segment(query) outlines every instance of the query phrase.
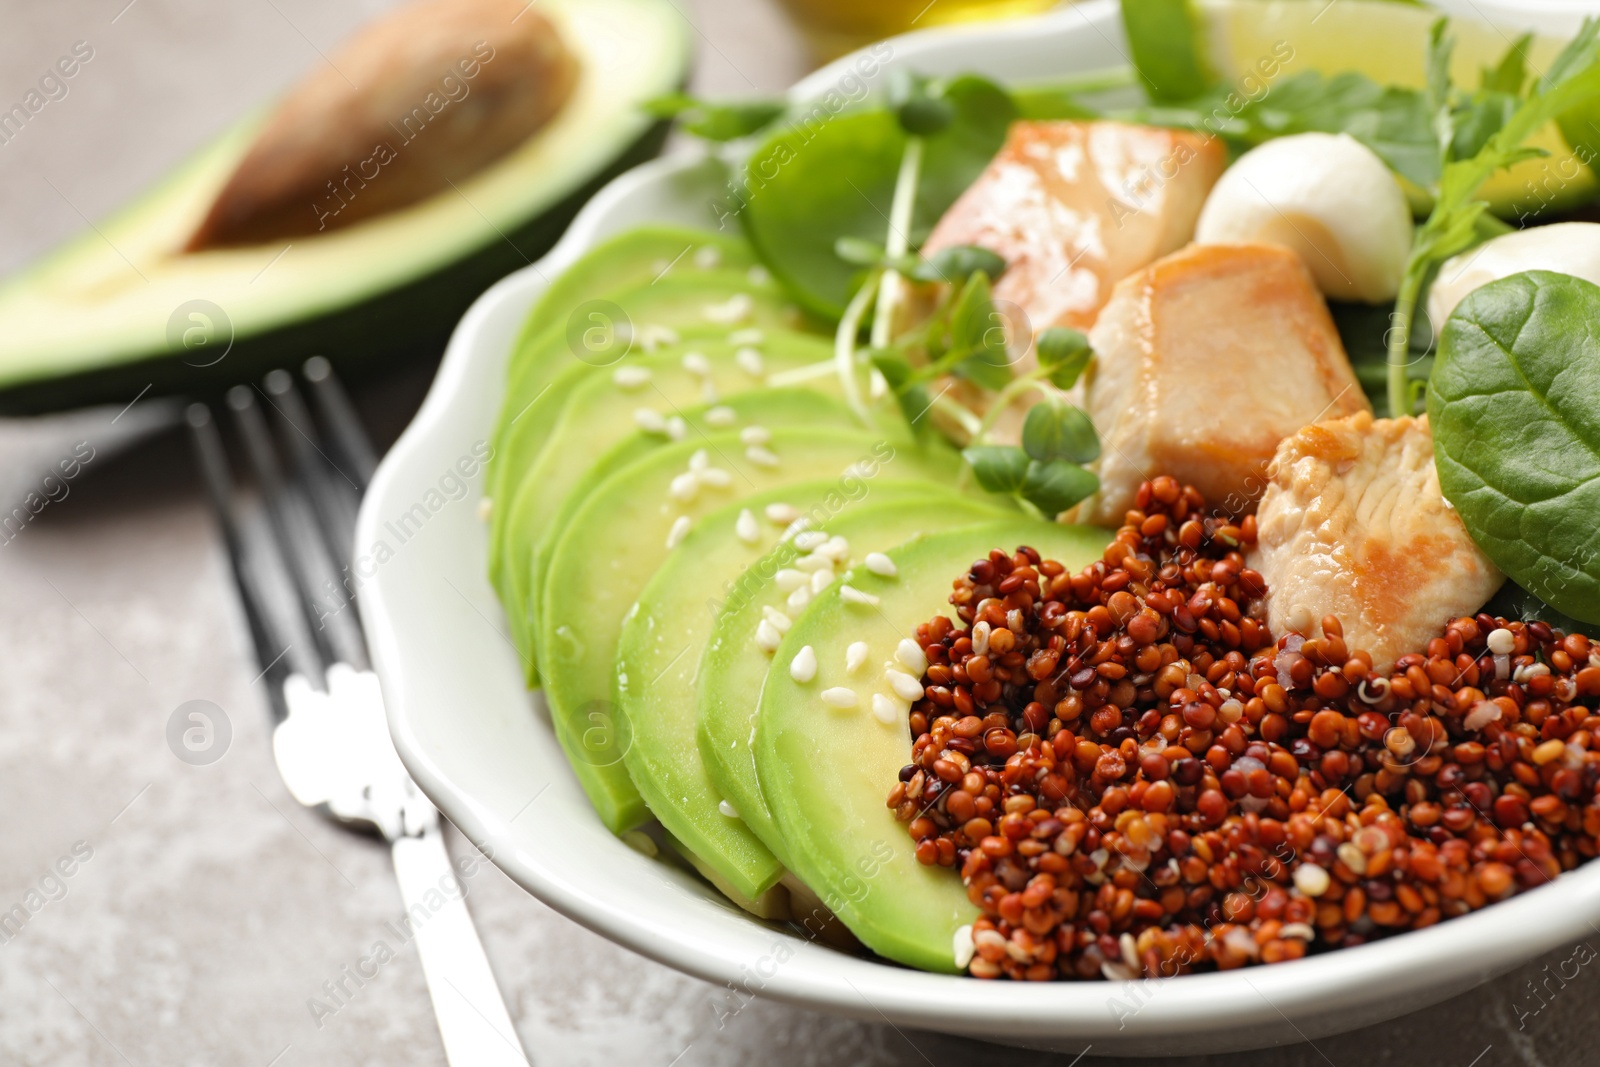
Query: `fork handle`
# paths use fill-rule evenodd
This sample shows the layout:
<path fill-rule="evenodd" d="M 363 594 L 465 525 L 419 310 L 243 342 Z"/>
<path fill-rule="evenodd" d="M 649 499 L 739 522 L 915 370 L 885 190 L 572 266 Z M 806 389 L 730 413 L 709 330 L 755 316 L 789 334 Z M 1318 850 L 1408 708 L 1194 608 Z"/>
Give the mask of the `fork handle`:
<path fill-rule="evenodd" d="M 450 1067 L 527 1067 L 528 1063 L 464 901 L 464 890 L 446 851 L 441 830 L 436 824 L 419 836 L 403 836 L 392 841 L 393 861 L 406 914 L 400 925 L 411 924 L 447 1058 Z"/>

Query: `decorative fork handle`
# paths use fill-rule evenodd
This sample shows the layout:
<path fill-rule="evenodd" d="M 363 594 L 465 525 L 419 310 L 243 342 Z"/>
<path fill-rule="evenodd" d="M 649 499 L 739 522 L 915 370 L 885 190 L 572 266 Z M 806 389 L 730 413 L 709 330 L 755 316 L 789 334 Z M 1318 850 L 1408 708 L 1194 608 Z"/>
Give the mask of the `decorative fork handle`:
<path fill-rule="evenodd" d="M 450 1067 L 527 1067 L 528 1060 L 515 1031 L 464 900 L 464 890 L 452 866 L 438 825 L 429 826 L 420 836 L 400 836 L 392 842 L 392 856 L 406 916 L 400 921 L 413 931 L 446 1054 Z"/>

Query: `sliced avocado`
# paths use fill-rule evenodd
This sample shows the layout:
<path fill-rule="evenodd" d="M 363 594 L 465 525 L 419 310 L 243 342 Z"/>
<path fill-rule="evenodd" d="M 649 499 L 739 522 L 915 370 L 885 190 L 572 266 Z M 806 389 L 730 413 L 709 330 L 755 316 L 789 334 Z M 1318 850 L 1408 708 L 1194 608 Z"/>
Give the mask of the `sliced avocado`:
<path fill-rule="evenodd" d="M 831 343 L 814 336 L 774 330 L 765 332 L 760 346 L 733 344 L 721 338 L 670 346 L 654 355 L 627 360 L 632 374 L 649 374 L 648 380 L 618 379 L 616 371 L 574 367 L 563 373 L 521 418 L 528 422 L 555 422 L 537 456 L 518 456 L 511 461 L 523 471 L 491 531 L 490 572 L 506 602 L 526 603 L 536 547 L 543 542 L 550 523 L 570 491 L 597 483 L 587 477 L 591 465 L 576 457 L 599 457 L 620 440 L 640 430 L 636 414 L 645 409 L 667 419 L 710 406 L 762 386 L 771 374 L 831 359 Z M 532 662 L 522 619 L 513 619 L 512 634 L 519 651 Z M 704 375 L 686 367 L 686 361 L 704 358 Z M 814 383 L 830 393 L 837 378 L 828 377 Z M 760 357 L 758 366 L 744 358 L 752 351 Z M 738 411 L 730 407 L 730 417 L 737 419 Z"/>
<path fill-rule="evenodd" d="M 724 797 L 713 784 L 696 738 L 696 705 L 706 685 L 702 656 L 720 610 L 729 602 L 757 595 L 771 586 L 775 572 L 806 554 L 764 517 L 767 505 L 782 504 L 824 520 L 811 528 L 832 534 L 838 519 L 854 510 L 854 500 L 832 478 L 778 487 L 731 504 L 703 518 L 649 580 L 624 624 L 617 648 L 614 698 L 618 714 L 629 722 L 633 742 L 623 756 L 628 772 L 654 816 L 706 866 L 746 899 L 757 899 L 784 875 L 783 865 L 742 818 L 745 809 L 735 803 L 723 810 Z M 922 528 L 939 528 L 941 515 L 972 515 L 975 522 L 1002 514 L 979 503 L 968 506 L 949 489 L 930 482 L 881 480 L 870 486 L 871 510 L 888 523 L 894 515 L 912 516 L 906 537 Z M 754 648 L 755 623 L 751 623 L 741 642 Z M 755 649 L 764 673 L 770 656 Z M 904 536 L 883 539 L 885 546 L 904 540 Z M 863 557 L 852 542 L 851 559 Z M 783 609 L 782 596 L 773 599 L 775 609 Z"/>
<path fill-rule="evenodd" d="M 248 118 L 183 164 L 154 189 L 0 286 L 0 411 L 17 412 L 96 402 L 125 403 L 143 389 L 190 392 L 257 374 L 266 367 L 321 351 L 352 372 L 388 368 L 399 355 L 436 353 L 468 305 L 492 282 L 540 255 L 565 228 L 572 215 L 612 173 L 656 153 L 665 131 L 645 116 L 639 104 L 682 83 L 690 57 L 688 26 L 669 0 L 548 0 L 540 5 L 578 60 L 578 79 L 561 111 L 523 144 L 449 190 L 342 230 L 261 245 L 188 253 L 181 251 L 251 143 L 266 116 Z"/>
<path fill-rule="evenodd" d="M 698 667 L 697 745 L 718 797 L 728 799 L 748 827 L 781 859 L 786 849 L 760 792 L 751 744 L 763 685 L 774 656 L 755 643 L 754 636 L 768 609 L 796 614 L 785 602 L 789 594 L 777 587 L 772 577 L 797 556 L 793 545 L 785 542 L 744 570 L 722 601 Z M 979 499 L 953 496 L 948 489 L 938 496 L 915 501 L 886 503 L 875 486 L 868 497 L 830 517 L 820 528 L 849 542 L 852 560 L 859 563 L 867 552 L 881 551 L 920 535 L 1016 514 L 997 497 Z"/>
<path fill-rule="evenodd" d="M 905 702 L 894 697 L 885 676 L 901 640 L 913 636 L 917 626 L 940 612 L 954 616 L 948 598 L 953 583 L 992 549 L 1011 551 L 1024 543 L 1075 571 L 1098 557 L 1111 535 L 1105 530 L 1019 519 L 924 536 L 886 552 L 897 572 L 886 578 L 862 566 L 853 569 L 819 595 L 783 638 L 763 688 L 755 742 L 758 783 L 783 840 L 792 870 L 874 952 L 898 962 L 927 971 L 954 972 L 953 934 L 978 916 L 955 871 L 919 864 L 910 837 L 884 802 L 912 751 Z M 809 644 L 819 664 L 811 682 L 795 682 L 786 667 Z M 868 644 L 867 665 L 857 675 L 846 671 L 846 648 L 857 641 Z M 856 693 L 858 705 L 844 710 L 825 704 L 819 694 L 836 687 Z M 883 722 L 873 710 L 876 694 L 894 700 L 892 721 Z M 879 598 L 876 605 L 847 602 L 840 593 L 847 586 Z"/>
<path fill-rule="evenodd" d="M 537 648 L 545 694 L 557 735 L 604 824 L 617 833 L 646 818 L 645 806 L 621 762 L 631 740 L 628 722 L 614 712 L 612 688 L 616 648 L 625 616 L 674 543 L 685 536 L 696 520 L 735 501 L 776 486 L 821 478 L 837 478 L 843 486 L 889 471 L 898 476 L 950 479 L 960 461 L 949 449 L 920 447 L 866 431 L 805 427 L 773 429 L 766 449 L 777 458 L 776 466 L 750 460 L 737 432 L 664 446 L 614 474 L 588 496 L 554 546 L 542 591 Z M 692 457 L 702 450 L 715 468 L 729 472 L 730 483 L 724 488 L 705 487 L 694 501 L 675 501 L 670 492 L 672 480 L 689 471 Z"/>

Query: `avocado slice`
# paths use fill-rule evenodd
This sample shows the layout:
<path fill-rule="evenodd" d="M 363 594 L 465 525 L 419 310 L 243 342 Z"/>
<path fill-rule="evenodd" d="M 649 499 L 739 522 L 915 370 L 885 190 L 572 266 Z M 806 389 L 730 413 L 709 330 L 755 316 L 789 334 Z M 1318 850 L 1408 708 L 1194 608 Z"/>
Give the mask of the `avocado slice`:
<path fill-rule="evenodd" d="M 271 244 L 186 253 L 180 251 L 262 126 L 263 114 L 247 119 L 195 155 L 142 197 L 0 286 L 0 410 L 11 413 L 98 402 L 125 403 L 143 389 L 197 391 L 322 351 L 349 372 L 390 367 L 399 353 L 436 353 L 467 306 L 492 282 L 536 258 L 560 235 L 575 212 L 611 174 L 655 153 L 666 130 L 643 114 L 639 104 L 681 84 L 690 59 L 688 26 L 669 0 L 544 0 L 539 10 L 553 22 L 578 62 L 578 78 L 563 108 L 539 132 L 453 189 L 343 230 Z"/>
<path fill-rule="evenodd" d="M 757 598 L 782 611 L 784 599 L 758 596 L 772 587 L 772 574 L 805 554 L 763 515 L 767 504 L 786 504 L 806 515 L 831 516 L 814 528 L 831 535 L 860 505 L 840 491 L 836 478 L 781 486 L 729 505 L 701 520 L 650 579 L 624 624 L 617 648 L 614 699 L 618 715 L 629 722 L 633 742 L 623 755 L 626 769 L 654 815 L 703 864 L 746 899 L 756 900 L 784 874 L 784 866 L 743 817 L 745 809 L 736 802 L 724 811 L 725 796 L 713 784 L 696 738 L 696 703 L 708 684 L 701 657 L 723 606 Z M 986 505 L 966 501 L 944 486 L 928 482 L 884 480 L 871 485 L 867 511 L 904 534 L 884 537 L 878 544 L 893 545 L 921 529 L 943 528 L 952 514 L 978 521 L 1004 514 Z M 770 657 L 753 646 L 757 622 L 751 622 L 738 643 L 755 649 L 763 674 Z M 739 530 L 744 514 L 755 526 Z M 755 708 L 748 695 L 743 706 Z"/>
<path fill-rule="evenodd" d="M 737 810 L 742 821 L 780 858 L 785 854 L 784 844 L 758 787 L 752 744 L 763 685 L 775 654 L 764 651 L 752 638 L 769 608 L 794 615 L 785 602 L 788 595 L 770 579 L 796 555 L 792 544 L 776 546 L 756 564 L 743 572 L 715 617 L 698 670 L 697 743 L 713 788 Z M 918 535 L 1016 515 L 999 497 L 974 498 L 953 496 L 951 490 L 911 502 L 884 503 L 876 486 L 862 503 L 843 509 L 820 527 L 850 543 L 852 560 L 858 564 L 867 552 L 885 550 Z"/>
<path fill-rule="evenodd" d="M 573 457 L 603 455 L 611 446 L 639 430 L 636 413 L 645 409 L 666 418 L 694 409 L 703 411 L 720 404 L 737 420 L 739 410 L 721 402 L 763 386 L 769 374 L 830 360 L 831 344 L 815 336 L 768 330 L 759 346 L 732 344 L 724 338 L 669 346 L 654 355 L 627 360 L 632 374 L 648 373 L 649 380 L 625 379 L 620 385 L 615 370 L 578 366 L 563 372 L 544 395 L 520 417 L 523 421 L 553 424 L 536 456 L 516 455 L 510 462 L 524 471 L 509 495 L 498 524 L 498 539 L 490 541 L 491 571 L 505 601 L 526 604 L 535 565 L 535 549 L 545 541 L 553 519 L 571 491 L 598 483 L 588 477 L 590 466 Z M 513 640 L 528 663 L 533 661 L 522 617 L 511 620 Z M 742 354 L 749 350 L 760 354 L 760 373 L 752 373 Z M 691 358 L 703 358 L 704 376 L 684 366 Z M 829 376 L 812 385 L 832 393 L 837 379 Z"/>
<path fill-rule="evenodd" d="M 912 840 L 884 801 L 910 755 L 911 742 L 905 702 L 895 699 L 893 721 L 883 723 L 873 711 L 874 695 L 894 696 L 884 676 L 900 641 L 938 612 L 954 615 L 947 599 L 953 582 L 990 551 L 1028 545 L 1075 571 L 1098 557 L 1112 534 L 1102 529 L 1017 519 L 917 537 L 887 552 L 897 572 L 889 578 L 857 566 L 817 597 L 782 639 L 762 692 L 755 744 L 758 783 L 784 842 L 790 868 L 863 943 L 882 956 L 922 970 L 955 973 L 952 938 L 959 927 L 977 918 L 956 871 L 922 866 L 915 858 Z M 815 651 L 818 667 L 810 683 L 795 682 L 786 667 L 807 644 Z M 840 710 L 824 703 L 819 694 L 837 686 L 856 692 L 859 706 Z M 857 640 L 868 643 L 867 665 L 854 675 L 846 672 L 846 648 Z M 840 594 L 845 585 L 880 598 L 875 606 L 848 602 Z"/>
<path fill-rule="evenodd" d="M 738 433 L 721 433 L 665 446 L 612 475 L 586 499 L 554 545 L 542 591 L 537 648 L 546 699 L 558 738 L 604 824 L 615 833 L 631 828 L 646 817 L 646 807 L 621 762 L 632 740 L 628 722 L 614 712 L 612 688 L 616 648 L 623 623 L 639 594 L 670 551 L 669 537 L 679 540 L 700 519 L 723 506 L 775 486 L 822 478 L 837 478 L 843 486 L 887 472 L 906 477 L 951 479 L 960 461 L 953 451 L 935 446 L 925 448 L 863 430 L 805 427 L 773 429 L 766 449 L 778 458 L 774 467 L 749 459 Z M 705 488 L 693 502 L 675 501 L 669 492 L 673 479 L 687 472 L 694 454 L 702 451 L 731 478 L 726 488 Z"/>

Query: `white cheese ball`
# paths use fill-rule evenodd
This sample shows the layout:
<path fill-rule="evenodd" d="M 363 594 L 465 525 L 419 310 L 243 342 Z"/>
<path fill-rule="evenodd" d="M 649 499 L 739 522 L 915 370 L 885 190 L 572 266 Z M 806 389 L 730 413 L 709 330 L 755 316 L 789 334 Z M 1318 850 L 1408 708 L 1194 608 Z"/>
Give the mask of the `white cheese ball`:
<path fill-rule="evenodd" d="M 1440 269 L 1429 293 L 1428 312 L 1436 336 L 1455 307 L 1471 292 L 1490 282 L 1529 270 L 1544 270 L 1569 275 L 1600 284 L 1600 223 L 1568 222 L 1536 227 L 1503 235 L 1447 260 Z"/>
<path fill-rule="evenodd" d="M 1226 171 L 1210 193 L 1198 221 L 1196 242 L 1206 244 L 1266 242 L 1291 247 L 1301 255 L 1322 293 L 1334 300 L 1382 303 L 1395 298 L 1412 241 L 1413 222 L 1409 204 L 1395 176 L 1374 152 L 1346 134 L 1305 133 L 1272 140 L 1245 153 Z"/>

